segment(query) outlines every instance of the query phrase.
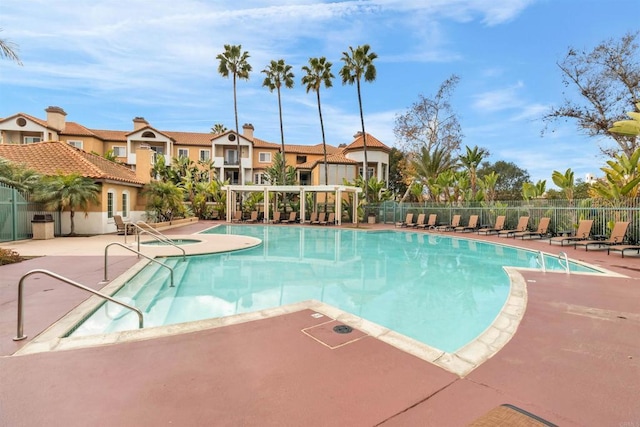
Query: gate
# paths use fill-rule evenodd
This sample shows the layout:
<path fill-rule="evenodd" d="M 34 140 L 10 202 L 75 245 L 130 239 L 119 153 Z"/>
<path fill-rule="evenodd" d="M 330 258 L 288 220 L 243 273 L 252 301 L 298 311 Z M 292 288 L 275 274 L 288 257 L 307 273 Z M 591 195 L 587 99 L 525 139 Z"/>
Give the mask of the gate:
<path fill-rule="evenodd" d="M 0 242 L 29 239 L 33 237 L 31 220 L 35 214 L 49 214 L 53 215 L 54 221 L 54 234 L 58 237 L 61 233 L 60 212 L 49 212 L 44 210 L 41 204 L 29 201 L 29 197 L 12 187 L 0 183 Z"/>

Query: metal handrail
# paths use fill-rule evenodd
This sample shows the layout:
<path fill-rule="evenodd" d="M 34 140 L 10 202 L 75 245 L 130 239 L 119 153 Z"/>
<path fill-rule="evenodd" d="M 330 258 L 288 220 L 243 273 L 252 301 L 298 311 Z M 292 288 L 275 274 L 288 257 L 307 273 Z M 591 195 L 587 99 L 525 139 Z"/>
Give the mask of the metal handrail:
<path fill-rule="evenodd" d="M 559 252 L 558 257 L 559 262 L 560 266 L 564 268 L 567 274 L 570 274 L 570 265 L 569 263 L 567 254 L 564 252 Z M 563 262 L 562 262 L 564 259 L 564 265 Z"/>
<path fill-rule="evenodd" d="M 168 237 L 152 227 L 144 221 L 138 221 L 138 223 L 130 223 L 135 226 L 136 231 L 137 249 L 140 253 L 140 235 L 144 233 L 148 234 L 160 242 L 165 243 L 178 249 L 182 252 L 183 262 L 186 258 L 186 251 L 175 243 L 172 239 L 168 238 Z M 144 228 L 137 224 L 142 224 L 146 226 L 146 228 Z M 126 242 L 126 235 L 125 237 L 125 244 Z"/>
<path fill-rule="evenodd" d="M 44 274 L 76 287 L 87 291 L 114 303 L 129 309 L 137 313 L 139 321 L 139 327 L 141 330 L 144 326 L 143 315 L 142 311 L 137 308 L 117 300 L 107 295 L 76 282 L 72 280 L 47 270 L 40 269 L 36 269 L 28 272 L 21 277 L 18 286 L 17 336 L 12 340 L 17 341 L 23 340 L 28 337 L 23 332 L 23 284 L 25 279 L 31 275 L 39 273 Z"/>
<path fill-rule="evenodd" d="M 541 251 L 539 251 L 537 257 L 536 261 L 541 268 L 541 270 L 544 274 L 546 271 L 546 264 L 544 258 L 544 253 Z"/>
<path fill-rule="evenodd" d="M 110 246 L 117 245 L 144 257 L 149 260 L 160 265 L 161 266 L 167 268 L 170 272 L 171 282 L 170 286 L 174 288 L 174 272 L 172 268 L 163 263 L 159 262 L 159 261 L 129 247 L 119 242 L 112 242 L 105 247 L 104 270 L 104 282 L 108 281 L 107 265 L 107 261 L 108 249 Z"/>

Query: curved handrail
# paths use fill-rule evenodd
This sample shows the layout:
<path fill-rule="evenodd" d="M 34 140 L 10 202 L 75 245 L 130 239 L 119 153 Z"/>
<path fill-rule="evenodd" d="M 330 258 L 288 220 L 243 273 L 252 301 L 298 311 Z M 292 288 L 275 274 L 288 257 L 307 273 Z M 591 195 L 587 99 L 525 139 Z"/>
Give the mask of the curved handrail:
<path fill-rule="evenodd" d="M 541 268 L 541 272 L 546 273 L 546 265 L 544 257 L 544 253 L 541 251 L 539 251 L 537 257 L 536 261 Z"/>
<path fill-rule="evenodd" d="M 129 309 L 137 313 L 139 321 L 139 326 L 140 330 L 144 327 L 144 323 L 142 311 L 135 307 L 117 300 L 107 295 L 83 285 L 65 277 L 43 269 L 36 269 L 28 272 L 21 277 L 18 286 L 18 303 L 17 326 L 17 336 L 12 340 L 17 341 L 23 340 L 28 337 L 23 332 L 23 290 L 24 280 L 31 275 L 39 273 L 44 274 L 76 287 L 87 291 L 114 303 Z"/>
<path fill-rule="evenodd" d="M 186 258 L 186 251 L 175 243 L 172 239 L 168 238 L 168 237 L 152 227 L 144 221 L 139 221 L 136 223 L 130 223 L 135 227 L 136 231 L 137 249 L 140 253 L 140 235 L 144 233 L 148 234 L 157 240 L 161 242 L 165 243 L 178 249 L 183 252 L 182 253 L 183 262 Z M 144 228 L 137 224 L 142 224 L 146 226 Z"/>
<path fill-rule="evenodd" d="M 112 242 L 105 247 L 104 270 L 104 282 L 108 281 L 107 266 L 107 261 L 108 249 L 110 246 L 117 245 L 122 247 L 128 250 L 138 254 L 155 263 L 170 270 L 171 282 L 170 286 L 174 288 L 174 277 L 173 273 L 174 273 L 173 269 L 165 264 L 162 263 L 157 260 L 146 255 L 119 242 Z"/>
<path fill-rule="evenodd" d="M 560 266 L 564 268 L 567 274 L 570 274 L 570 265 L 569 263 L 567 254 L 564 252 L 559 252 L 558 257 L 558 261 L 560 265 Z M 563 262 L 562 262 L 564 259 L 564 265 Z"/>

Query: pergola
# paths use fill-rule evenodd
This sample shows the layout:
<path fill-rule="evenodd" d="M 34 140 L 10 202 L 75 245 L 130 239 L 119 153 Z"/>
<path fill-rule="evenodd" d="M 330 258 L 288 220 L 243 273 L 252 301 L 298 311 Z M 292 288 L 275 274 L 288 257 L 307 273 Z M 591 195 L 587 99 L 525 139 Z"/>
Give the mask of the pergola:
<path fill-rule="evenodd" d="M 269 212 L 270 207 L 269 198 L 269 193 L 297 193 L 300 197 L 300 223 L 306 222 L 306 193 L 334 193 L 334 212 L 336 212 L 336 220 L 339 226 L 341 223 L 341 204 L 343 193 L 353 193 L 354 197 L 352 216 L 354 225 L 358 223 L 357 207 L 359 194 L 363 190 L 359 187 L 336 185 L 305 186 L 293 185 L 228 185 L 221 188 L 227 192 L 226 221 L 230 223 L 236 209 L 235 202 L 237 194 L 261 192 L 264 194 L 264 222 L 268 222 L 270 217 Z"/>

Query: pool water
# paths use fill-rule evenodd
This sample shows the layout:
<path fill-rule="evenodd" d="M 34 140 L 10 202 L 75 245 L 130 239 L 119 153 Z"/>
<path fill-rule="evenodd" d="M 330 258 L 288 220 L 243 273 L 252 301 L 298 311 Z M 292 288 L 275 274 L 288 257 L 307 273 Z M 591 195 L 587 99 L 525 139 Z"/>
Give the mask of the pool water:
<path fill-rule="evenodd" d="M 201 240 L 193 239 L 171 239 L 170 243 L 165 241 L 159 240 L 152 240 L 141 242 L 142 245 L 151 246 L 167 246 L 172 244 L 180 246 L 199 243 L 203 242 Z"/>
<path fill-rule="evenodd" d="M 212 233 L 249 235 L 263 240 L 263 244 L 253 248 L 229 253 L 196 256 L 167 258 L 161 260 L 175 269 L 175 287 L 169 286 L 168 272 L 153 264 L 146 267 L 126 284 L 114 297 L 143 309 L 146 327 L 212 318 L 256 311 L 311 299 L 319 300 L 447 352 L 454 352 L 481 334 L 494 321 L 509 295 L 510 283 L 502 266 L 535 267 L 537 254 L 530 251 L 483 242 L 420 232 L 366 231 L 297 226 L 240 226 L 222 225 L 208 231 Z M 106 303 L 73 332 L 72 336 L 112 332 L 137 328 L 137 317 L 113 303 Z M 546 257 L 546 269 L 563 270 L 555 257 Z M 573 263 L 571 271 L 596 271 Z"/>

